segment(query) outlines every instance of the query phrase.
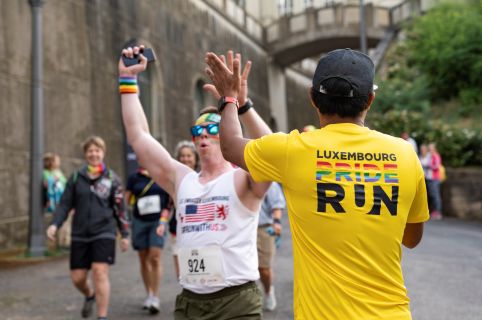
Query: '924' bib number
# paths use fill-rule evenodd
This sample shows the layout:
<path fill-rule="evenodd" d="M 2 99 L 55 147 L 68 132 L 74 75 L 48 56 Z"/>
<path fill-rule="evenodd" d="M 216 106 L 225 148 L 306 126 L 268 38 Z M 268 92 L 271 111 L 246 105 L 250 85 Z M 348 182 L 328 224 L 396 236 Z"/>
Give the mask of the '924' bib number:
<path fill-rule="evenodd" d="M 180 276 L 181 284 L 186 284 L 205 287 L 206 286 L 217 286 L 224 281 L 225 276 L 224 275 L 222 263 L 223 260 L 220 246 L 216 245 L 211 246 L 191 248 L 179 248 L 179 255 Z"/>
<path fill-rule="evenodd" d="M 205 269 L 204 259 L 188 259 L 187 264 L 188 262 L 188 269 L 190 273 L 194 273 L 205 272 L 206 268 Z"/>

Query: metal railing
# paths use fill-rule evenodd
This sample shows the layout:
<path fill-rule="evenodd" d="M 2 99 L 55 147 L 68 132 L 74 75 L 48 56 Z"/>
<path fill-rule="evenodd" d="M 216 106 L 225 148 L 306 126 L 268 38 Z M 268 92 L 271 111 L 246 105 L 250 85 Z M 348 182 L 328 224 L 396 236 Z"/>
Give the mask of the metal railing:
<path fill-rule="evenodd" d="M 292 34 L 306 31 L 310 28 L 348 27 L 359 24 L 360 20 L 359 7 L 356 1 L 332 1 L 321 7 L 308 6 L 303 12 L 297 14 L 281 16 L 279 19 L 267 25 L 263 25 L 263 23 L 244 9 L 236 4 L 235 0 L 204 0 L 209 6 L 228 18 L 236 26 L 240 29 L 248 36 L 260 44 L 265 45 L 275 42 Z M 393 7 L 389 7 L 377 6 L 370 2 L 365 5 L 366 24 L 367 28 L 377 28 L 386 29 L 397 28 L 403 22 L 420 14 L 423 0 L 406 0 Z"/>
<path fill-rule="evenodd" d="M 288 15 L 284 16 L 265 27 L 265 33 L 264 42 L 268 44 L 275 42 L 290 35 L 309 30 L 310 27 L 317 30 L 334 27 L 338 28 L 351 27 L 360 23 L 360 7 L 352 3 L 341 3 L 337 2 L 329 6 L 314 8 L 308 8 L 303 12 L 293 15 Z M 387 29 L 398 28 L 401 23 L 414 17 L 421 14 L 421 0 L 406 0 L 401 3 L 391 8 L 376 6 L 370 3 L 365 6 L 365 10 L 366 24 L 367 28 L 376 28 Z"/>

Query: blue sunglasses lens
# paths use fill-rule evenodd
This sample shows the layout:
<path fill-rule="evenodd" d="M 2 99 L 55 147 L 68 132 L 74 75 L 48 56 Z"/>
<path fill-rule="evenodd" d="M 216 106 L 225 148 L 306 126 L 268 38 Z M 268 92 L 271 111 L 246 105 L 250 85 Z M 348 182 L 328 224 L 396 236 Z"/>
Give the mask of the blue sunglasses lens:
<path fill-rule="evenodd" d="M 207 130 L 210 135 L 217 135 L 219 132 L 219 125 L 217 124 L 211 124 L 207 125 Z"/>
<path fill-rule="evenodd" d="M 198 125 L 196 126 L 191 127 L 191 132 L 192 136 L 197 136 L 201 135 L 203 128 L 203 127 Z"/>
<path fill-rule="evenodd" d="M 219 132 L 219 125 L 216 123 L 213 124 L 203 125 L 198 125 L 191 127 L 191 132 L 192 136 L 196 137 L 201 135 L 204 128 L 205 129 L 206 129 L 209 135 L 217 135 Z"/>

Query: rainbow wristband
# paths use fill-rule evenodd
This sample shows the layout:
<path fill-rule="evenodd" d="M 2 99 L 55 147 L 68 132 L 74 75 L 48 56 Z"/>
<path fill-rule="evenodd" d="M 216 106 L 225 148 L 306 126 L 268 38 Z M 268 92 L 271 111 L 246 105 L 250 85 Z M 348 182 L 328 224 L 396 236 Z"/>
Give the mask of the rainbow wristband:
<path fill-rule="evenodd" d="M 161 217 L 159 221 L 160 221 L 161 224 L 167 224 L 169 220 L 167 217 Z"/>
<path fill-rule="evenodd" d="M 119 79 L 119 93 L 122 94 L 138 94 L 137 77 L 135 76 L 120 76 Z"/>

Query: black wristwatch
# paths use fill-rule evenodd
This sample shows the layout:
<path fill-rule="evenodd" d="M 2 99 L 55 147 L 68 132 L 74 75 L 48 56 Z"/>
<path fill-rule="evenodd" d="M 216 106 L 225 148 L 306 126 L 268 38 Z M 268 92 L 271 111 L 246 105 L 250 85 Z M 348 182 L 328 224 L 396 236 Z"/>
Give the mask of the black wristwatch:
<path fill-rule="evenodd" d="M 248 98 L 243 106 L 239 107 L 238 111 L 238 115 L 241 115 L 247 112 L 249 109 L 253 107 L 253 104 L 252 100 Z"/>
<path fill-rule="evenodd" d="M 231 103 L 235 104 L 238 110 L 239 108 L 239 103 L 237 99 L 238 98 L 222 96 L 219 100 L 218 103 L 218 112 L 221 113 L 224 109 L 226 105 L 226 104 Z"/>

